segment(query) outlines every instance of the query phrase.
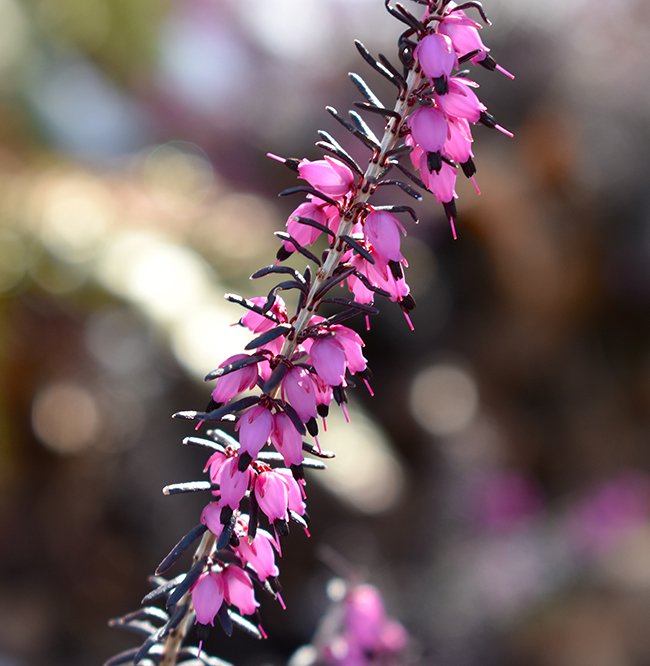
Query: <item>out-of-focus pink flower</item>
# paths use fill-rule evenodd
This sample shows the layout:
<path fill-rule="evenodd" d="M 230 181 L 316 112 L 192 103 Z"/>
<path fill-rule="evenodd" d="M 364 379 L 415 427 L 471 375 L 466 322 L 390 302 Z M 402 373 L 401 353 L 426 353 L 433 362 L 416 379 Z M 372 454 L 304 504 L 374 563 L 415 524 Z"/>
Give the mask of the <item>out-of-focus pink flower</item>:
<path fill-rule="evenodd" d="M 457 58 L 452 45 L 451 39 L 443 34 L 434 33 L 426 36 L 420 41 L 415 51 L 415 55 L 424 73 L 431 79 L 448 78 L 457 63 Z"/>
<path fill-rule="evenodd" d="M 386 263 L 391 260 L 399 262 L 402 258 L 400 247 L 401 239 L 401 235 L 403 231 L 402 225 L 396 217 L 387 211 L 371 211 L 367 216 L 364 222 L 364 230 L 366 239 L 371 243 L 379 257 Z"/>
<path fill-rule="evenodd" d="M 303 422 L 307 422 L 311 418 L 316 416 L 316 399 L 314 382 L 311 373 L 303 367 L 293 367 L 287 373 L 282 383 L 282 393 L 283 399 L 293 407 Z"/>
<path fill-rule="evenodd" d="M 212 398 L 217 404 L 226 403 L 241 392 L 254 387 L 258 379 L 257 364 L 251 364 L 222 376 L 217 379 L 216 385 L 212 392 Z M 218 368 L 222 368 L 236 361 L 247 358 L 248 354 L 236 354 L 226 359 Z"/>
<path fill-rule="evenodd" d="M 256 405 L 242 414 L 237 422 L 236 429 L 239 433 L 240 451 L 248 453 L 253 458 L 255 458 L 270 436 L 273 424 L 273 417 L 271 412 L 265 407 L 261 405 Z"/>
<path fill-rule="evenodd" d="M 442 149 L 447 137 L 447 119 L 442 111 L 434 107 L 421 107 L 408 117 L 408 125 L 411 131 L 411 135 L 416 144 L 424 150 L 428 152 L 438 152 Z"/>
<path fill-rule="evenodd" d="M 223 582 L 224 595 L 225 599 L 228 603 L 237 607 L 241 614 L 246 615 L 253 614 L 259 605 L 255 598 L 253 584 L 249 576 L 243 569 L 235 565 L 227 565 L 221 574 Z"/>
<path fill-rule="evenodd" d="M 328 196 L 335 198 L 341 198 L 349 193 L 354 183 L 354 175 L 350 169 L 343 163 L 336 159 L 326 155 L 323 160 L 311 161 L 304 159 L 298 164 L 298 171 L 300 178 L 304 179 L 317 190 Z"/>
<path fill-rule="evenodd" d="M 191 589 L 192 604 L 196 614 L 196 623 L 205 624 L 213 625 L 215 617 L 222 605 L 224 598 L 224 585 L 220 573 L 205 572 L 198 579 Z"/>
<path fill-rule="evenodd" d="M 288 415 L 283 412 L 280 412 L 273 415 L 273 427 L 271 433 L 271 441 L 278 451 L 282 454 L 285 464 L 289 466 L 301 464 L 304 457 L 302 451 L 302 437 L 291 420 Z"/>
<path fill-rule="evenodd" d="M 250 311 L 240 319 L 240 323 L 254 333 L 260 333 L 265 332 L 277 325 L 271 320 L 253 311 Z M 280 323 L 286 323 L 288 320 L 286 305 L 282 297 L 275 295 L 273 304 L 270 309 L 270 312 L 275 315 Z M 251 302 L 262 308 L 266 304 L 267 298 L 262 296 L 251 298 Z"/>
<path fill-rule="evenodd" d="M 379 643 L 386 618 L 383 602 L 377 589 L 369 584 L 354 586 L 345 599 L 345 621 L 348 634 L 364 648 L 371 649 Z"/>
<path fill-rule="evenodd" d="M 345 378 L 346 364 L 346 359 L 344 350 L 341 344 L 332 336 L 317 338 L 313 343 L 310 350 L 310 359 L 317 373 L 321 379 L 331 386 L 338 386 L 342 384 Z"/>

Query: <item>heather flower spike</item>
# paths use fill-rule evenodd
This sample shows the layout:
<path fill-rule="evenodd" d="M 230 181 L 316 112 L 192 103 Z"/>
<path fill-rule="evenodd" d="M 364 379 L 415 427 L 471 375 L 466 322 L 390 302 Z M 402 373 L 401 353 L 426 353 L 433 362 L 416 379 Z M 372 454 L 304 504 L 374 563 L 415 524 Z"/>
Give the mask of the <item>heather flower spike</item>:
<path fill-rule="evenodd" d="M 448 0 L 414 0 L 414 12 L 384 0 L 388 11 L 401 25 L 395 64 L 382 55 L 376 58 L 358 41 L 355 45 L 366 64 L 395 87 L 395 101 L 385 106 L 358 73 L 350 77 L 364 99 L 346 117 L 330 106 L 327 111 L 353 141 L 359 141 L 366 156 L 365 164 L 341 140 L 322 130 L 317 146 L 327 153 L 314 159 L 285 158 L 269 153 L 270 158 L 287 166 L 298 178 L 282 195 L 303 197 L 287 216 L 286 230 L 275 233 L 280 240 L 275 262 L 251 274 L 254 280 L 277 280 L 252 299 L 228 293 L 225 298 L 245 309 L 237 323 L 251 335 L 246 348 L 224 360 L 205 379 L 214 383 L 207 411 L 180 411 L 175 418 L 196 420 L 198 430 L 220 421 L 229 432 L 216 429 L 184 440 L 209 452 L 201 480 L 170 485 L 165 492 L 202 492 L 206 498 L 199 525 L 186 535 L 165 559 L 159 574 L 176 565 L 181 551 L 198 541 L 189 571 L 170 579 L 157 576 L 155 589 L 145 597 L 143 613 L 155 599 L 163 599 L 167 610 L 140 648 L 128 652 L 134 663 L 150 661 L 169 666 L 177 665 L 195 624 L 200 628 L 199 643 L 216 618 L 227 634 L 235 627 L 261 639 L 265 632 L 250 618 L 258 615 L 260 587 L 270 593 L 281 604 L 276 557 L 292 523 L 307 533 L 308 471 L 325 467 L 317 458 L 332 457 L 319 446 L 319 423 L 324 428 L 333 401 L 348 420 L 347 391 L 361 380 L 369 389 L 369 368 L 355 320 L 369 324 L 377 299 L 386 298 L 400 307 L 410 329 L 415 302 L 407 281 L 407 264 L 402 242 L 408 216 L 417 222 L 416 212 L 401 201 L 381 206 L 376 199 L 377 189 L 420 200 L 427 191 L 441 205 L 456 240 L 458 219 L 456 182 L 460 175 L 475 181 L 474 130 L 477 124 L 513 136 L 495 120 L 477 93 L 477 86 L 459 66 L 478 65 L 513 76 L 495 63 L 479 32 L 480 24 L 467 14 L 474 10 L 487 23 L 479 3 L 457 4 Z M 344 656 L 323 655 L 323 663 L 370 666 L 367 654 L 396 655 L 406 641 L 400 625 L 386 618 L 378 593 L 366 585 L 351 588 L 344 605 Z M 384 132 L 377 136 L 364 118 L 364 114 L 385 119 Z M 310 264 L 301 271 L 283 262 L 294 253 Z M 116 621 L 120 626 L 131 627 L 132 614 Z M 126 663 L 122 654 L 105 666 Z"/>

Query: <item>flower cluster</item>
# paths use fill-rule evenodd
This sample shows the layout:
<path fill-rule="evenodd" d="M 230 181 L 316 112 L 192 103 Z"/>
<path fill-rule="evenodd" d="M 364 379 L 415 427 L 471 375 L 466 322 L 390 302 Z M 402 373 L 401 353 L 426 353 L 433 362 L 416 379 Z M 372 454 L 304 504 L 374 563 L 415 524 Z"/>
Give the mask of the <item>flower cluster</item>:
<path fill-rule="evenodd" d="M 296 172 L 300 183 L 280 195 L 305 194 L 305 199 L 289 214 L 275 263 L 253 273 L 252 279 L 282 276 L 266 295 L 248 299 L 230 293 L 227 298 L 247 310 L 238 322 L 254 336 L 242 352 L 226 359 L 205 378 L 215 382 L 206 410 L 180 412 L 174 416 L 204 423 L 231 423 L 236 437 L 219 430 L 208 430 L 205 437 L 187 437 L 185 442 L 211 451 L 204 470 L 208 480 L 169 485 L 166 493 L 198 491 L 210 493 L 199 525 L 181 540 L 157 568 L 157 587 L 144 600 L 167 599 L 162 627 L 153 628 L 143 646 L 107 662 L 113 666 L 162 654 L 165 664 L 179 663 L 183 642 L 194 621 L 204 627 L 213 625 L 216 617 L 228 634 L 234 624 L 259 637 L 265 632 L 243 616 L 257 615 L 256 587 L 280 601 L 276 556 L 292 521 L 307 531 L 305 468 L 324 468 L 320 459 L 332 456 L 321 450 L 318 435 L 333 402 L 340 406 L 346 416 L 347 390 L 361 380 L 372 394 L 362 337 L 343 322 L 359 315 L 369 317 L 378 313 L 374 300 L 381 295 L 398 304 L 412 329 L 409 313 L 415 306 L 404 272 L 407 265 L 400 243 L 407 230 L 398 215 L 405 214 L 417 222 L 416 212 L 406 204 L 378 205 L 371 199 L 379 187 L 395 186 L 419 201 L 423 196 L 410 184 L 388 174 L 398 170 L 420 189 L 429 190 L 443 205 L 455 236 L 455 181 L 459 166 L 468 178 L 474 177 L 471 125 L 478 123 L 504 131 L 474 94 L 475 84 L 456 71 L 463 61 L 500 70 L 477 34 L 480 26 L 464 12 L 472 6 L 483 16 L 479 3 L 458 5 L 448 0 L 414 0 L 426 8 L 420 20 L 400 5 L 392 6 L 385 0 L 388 12 L 407 26 L 397 42 L 401 70 L 381 55 L 377 60 L 358 42 L 357 47 L 364 60 L 398 89 L 397 101 L 388 109 L 357 73 L 350 77 L 365 99 L 355 106 L 385 121 L 382 138 L 377 137 L 359 112 L 349 111 L 349 120 L 330 107 L 327 111 L 371 152 L 364 168 L 328 132 L 319 131 L 324 158 L 315 160 L 273 157 Z M 345 648 L 339 660 L 335 650 L 330 663 L 363 664 L 367 650 L 390 649 L 392 625 L 386 621 L 381 604 L 368 587 L 359 587 L 347 596 Z M 200 536 L 191 570 L 172 580 L 160 578 Z M 284 262 L 295 252 L 311 262 L 302 273 Z M 279 292 L 293 292 L 296 303 L 293 316 Z M 160 610 L 146 607 L 141 611 L 161 619 Z M 323 316 L 324 306 L 337 308 L 335 314 Z"/>

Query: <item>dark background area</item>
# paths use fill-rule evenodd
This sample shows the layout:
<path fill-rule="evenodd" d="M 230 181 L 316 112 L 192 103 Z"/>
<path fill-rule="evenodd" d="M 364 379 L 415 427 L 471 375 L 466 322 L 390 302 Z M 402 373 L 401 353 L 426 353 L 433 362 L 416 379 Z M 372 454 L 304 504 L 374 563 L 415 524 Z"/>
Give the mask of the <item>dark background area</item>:
<path fill-rule="evenodd" d="M 410 333 L 397 306 L 385 304 L 366 339 L 376 397 L 355 391 L 349 427 L 333 417 L 321 443 L 339 454 L 328 471 L 309 481 L 312 540 L 295 530 L 286 543 L 281 567 L 286 613 L 266 603 L 261 612 L 269 641 L 216 636 L 214 652 L 243 666 L 279 665 L 311 637 L 327 605 L 324 585 L 332 573 L 319 553 L 327 546 L 384 593 L 388 610 L 407 627 L 421 663 L 445 666 L 643 666 L 650 663 L 650 349 L 650 199 L 647 185 L 650 94 L 647 84 L 650 6 L 642 0 L 546 2 L 495 0 L 484 3 L 494 25 L 482 33 L 497 60 L 517 75 L 516 82 L 481 70 L 481 98 L 516 140 L 477 127 L 475 149 L 481 196 L 461 184 L 457 243 L 433 200 L 420 205 L 421 220 L 403 244 L 415 299 L 415 333 Z M 174 411 L 204 407 L 209 393 L 201 377 L 241 347 L 245 337 L 231 325 L 241 314 L 222 298 L 226 290 L 256 296 L 269 286 L 247 282 L 252 271 L 272 261 L 278 244 L 273 237 L 296 203 L 275 196 L 294 183 L 291 174 L 263 156 L 267 151 L 315 158 L 316 129 L 337 130 L 322 107 L 348 108 L 359 97 L 345 73 L 358 70 L 387 101 L 392 93 L 355 56 L 353 37 L 390 56 L 399 27 L 377 0 L 182 0 L 164 3 L 151 0 L 1 0 L 0 5 L 0 599 L 0 666 L 85 666 L 99 663 L 138 640 L 108 628 L 107 619 L 136 607 L 147 588 L 146 578 L 177 539 L 199 520 L 201 497 L 162 497 L 163 484 L 200 477 L 205 456 L 179 444 L 192 427 L 169 419 Z"/>

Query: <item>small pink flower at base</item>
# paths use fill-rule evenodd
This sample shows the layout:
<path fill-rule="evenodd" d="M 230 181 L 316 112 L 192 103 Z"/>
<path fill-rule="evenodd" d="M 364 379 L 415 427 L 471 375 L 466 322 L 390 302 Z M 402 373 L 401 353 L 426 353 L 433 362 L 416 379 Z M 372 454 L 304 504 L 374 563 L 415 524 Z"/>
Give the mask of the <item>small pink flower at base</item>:
<path fill-rule="evenodd" d="M 298 168 L 299 177 L 305 180 L 317 190 L 328 196 L 335 198 L 341 198 L 349 193 L 354 183 L 354 176 L 352 172 L 345 164 L 329 156 L 325 156 L 324 160 L 311 161 L 304 159 L 299 163 Z"/>
<path fill-rule="evenodd" d="M 283 399 L 290 404 L 298 414 L 303 423 L 316 416 L 316 399 L 314 382 L 310 372 L 304 368 L 300 367 L 293 367 L 287 373 L 282 382 L 281 390 Z"/>
<path fill-rule="evenodd" d="M 253 584 L 248 574 L 236 565 L 228 565 L 221 574 L 223 582 L 224 596 L 228 604 L 236 606 L 242 615 L 250 615 L 254 613 L 259 605 L 255 598 Z"/>
<path fill-rule="evenodd" d="M 287 414 L 280 412 L 273 415 L 273 428 L 271 434 L 271 439 L 272 443 L 283 457 L 285 464 L 289 466 L 301 464 L 304 458 L 302 451 L 302 437 Z"/>
<path fill-rule="evenodd" d="M 259 528 L 251 544 L 246 537 L 241 539 L 236 549 L 246 564 L 250 566 L 257 574 L 261 581 L 265 581 L 268 578 L 278 576 L 279 570 L 275 562 L 275 555 L 273 538 L 269 533 Z"/>
<path fill-rule="evenodd" d="M 411 131 L 411 135 L 416 144 L 420 146 L 424 151 L 431 152 L 439 152 L 442 148 L 447 137 L 447 120 L 444 114 L 439 109 L 432 107 L 421 107 L 409 116 L 408 121 L 408 125 Z"/>
<path fill-rule="evenodd" d="M 342 384 L 344 380 L 346 368 L 346 362 L 345 353 L 342 346 L 333 336 L 318 338 L 312 344 L 310 352 L 310 360 L 320 378 L 331 386 L 338 386 Z"/>
<path fill-rule="evenodd" d="M 220 574 L 209 572 L 205 572 L 198 579 L 191 589 L 192 604 L 196 615 L 196 623 L 214 625 L 214 619 L 222 605 L 224 598 L 224 585 Z"/>
<path fill-rule="evenodd" d="M 238 470 L 238 457 L 233 457 L 228 459 L 221 468 L 216 482 L 220 484 L 220 498 L 219 503 L 221 507 L 227 506 L 233 509 L 237 509 L 247 490 L 250 484 L 252 471 L 247 467 L 243 472 Z"/>
<path fill-rule="evenodd" d="M 386 263 L 389 261 L 395 261 L 399 262 L 402 258 L 400 246 L 403 229 L 401 224 L 395 216 L 385 211 L 372 211 L 367 216 L 364 223 L 364 230 L 366 239 L 372 244 L 377 255 Z"/>
<path fill-rule="evenodd" d="M 260 333 L 265 332 L 277 325 L 271 320 L 253 311 L 250 311 L 240 319 L 240 324 L 246 327 L 254 333 Z M 281 297 L 276 295 L 273 304 L 269 310 L 277 318 L 280 323 L 286 323 L 288 320 L 286 305 L 284 301 Z M 261 308 L 264 307 L 267 301 L 267 297 L 262 296 L 251 298 L 250 301 Z"/>
<path fill-rule="evenodd" d="M 217 379 L 217 383 L 211 394 L 214 402 L 221 404 L 227 402 L 244 390 L 253 388 L 256 384 L 258 377 L 257 367 L 256 364 L 252 364 L 229 373 Z M 218 368 L 222 368 L 236 361 L 248 358 L 248 354 L 237 354 L 226 359 Z"/>
<path fill-rule="evenodd" d="M 257 456 L 261 449 L 267 441 L 271 433 L 273 422 L 273 417 L 271 412 L 266 408 L 261 405 L 257 405 L 241 414 L 235 428 L 239 432 L 240 452 L 247 452 L 253 459 Z"/>

